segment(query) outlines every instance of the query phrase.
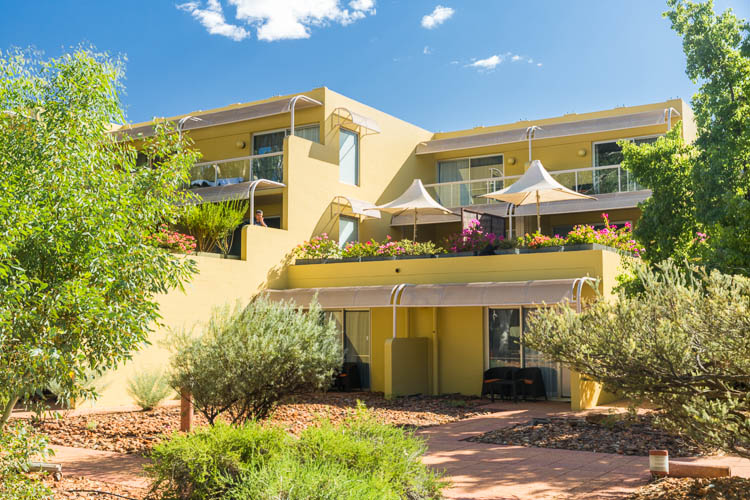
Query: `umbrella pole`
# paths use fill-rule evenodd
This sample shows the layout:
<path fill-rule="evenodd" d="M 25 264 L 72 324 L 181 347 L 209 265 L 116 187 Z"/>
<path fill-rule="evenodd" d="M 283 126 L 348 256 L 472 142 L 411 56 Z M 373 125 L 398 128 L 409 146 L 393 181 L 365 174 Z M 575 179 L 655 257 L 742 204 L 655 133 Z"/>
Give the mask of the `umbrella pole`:
<path fill-rule="evenodd" d="M 417 223 L 418 211 L 419 210 L 415 209 L 414 216 L 413 235 L 413 240 L 416 244 L 417 238 Z"/>
<path fill-rule="evenodd" d="M 539 191 L 537 191 L 536 194 L 536 198 L 537 218 L 537 232 L 541 234 L 540 221 L 540 198 Z"/>

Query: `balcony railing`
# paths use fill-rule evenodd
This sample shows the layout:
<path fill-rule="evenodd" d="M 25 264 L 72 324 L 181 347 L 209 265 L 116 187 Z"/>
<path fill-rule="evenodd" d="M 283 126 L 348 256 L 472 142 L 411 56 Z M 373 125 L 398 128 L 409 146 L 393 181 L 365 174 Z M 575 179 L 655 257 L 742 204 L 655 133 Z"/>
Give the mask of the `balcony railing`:
<path fill-rule="evenodd" d="M 637 191 L 645 188 L 637 184 L 630 173 L 618 165 L 597 167 L 589 167 L 577 169 L 550 171 L 551 176 L 565 187 L 584 194 L 593 195 Z M 425 186 L 433 197 L 444 206 L 454 208 L 473 205 L 499 203 L 497 200 L 482 197 L 482 195 L 511 186 L 521 175 L 497 177 L 466 181 L 458 181 L 430 184 Z"/>
<path fill-rule="evenodd" d="M 259 179 L 266 179 L 278 182 L 283 182 L 283 152 L 249 156 L 217 161 L 197 163 L 190 169 L 190 187 L 194 188 L 219 186 L 251 181 Z"/>

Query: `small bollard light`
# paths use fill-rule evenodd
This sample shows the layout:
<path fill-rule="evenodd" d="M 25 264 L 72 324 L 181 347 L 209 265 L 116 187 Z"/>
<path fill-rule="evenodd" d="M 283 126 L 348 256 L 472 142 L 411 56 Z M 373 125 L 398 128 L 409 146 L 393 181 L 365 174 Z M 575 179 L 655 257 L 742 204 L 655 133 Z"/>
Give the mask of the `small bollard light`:
<path fill-rule="evenodd" d="M 649 468 L 652 475 L 659 476 L 667 476 L 669 473 L 669 463 L 668 450 L 649 450 Z"/>

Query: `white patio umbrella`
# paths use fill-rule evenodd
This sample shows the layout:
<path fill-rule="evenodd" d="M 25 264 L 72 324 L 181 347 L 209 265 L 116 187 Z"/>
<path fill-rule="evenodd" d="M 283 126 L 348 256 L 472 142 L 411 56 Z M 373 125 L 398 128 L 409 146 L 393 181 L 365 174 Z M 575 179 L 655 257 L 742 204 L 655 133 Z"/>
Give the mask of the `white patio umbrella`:
<path fill-rule="evenodd" d="M 537 215 L 537 228 L 540 232 L 540 204 L 544 202 L 551 202 L 578 199 L 587 199 L 596 200 L 596 198 L 574 191 L 565 187 L 552 178 L 539 160 L 534 160 L 527 171 L 515 182 L 510 187 L 481 196 L 507 202 L 518 206 L 536 203 Z"/>
<path fill-rule="evenodd" d="M 396 199 L 383 205 L 375 207 L 375 209 L 394 215 L 414 214 L 414 225 L 413 236 L 415 242 L 416 240 L 418 215 L 431 215 L 454 214 L 451 210 L 442 206 L 429 195 L 420 179 L 415 179 L 408 189 L 400 196 Z"/>

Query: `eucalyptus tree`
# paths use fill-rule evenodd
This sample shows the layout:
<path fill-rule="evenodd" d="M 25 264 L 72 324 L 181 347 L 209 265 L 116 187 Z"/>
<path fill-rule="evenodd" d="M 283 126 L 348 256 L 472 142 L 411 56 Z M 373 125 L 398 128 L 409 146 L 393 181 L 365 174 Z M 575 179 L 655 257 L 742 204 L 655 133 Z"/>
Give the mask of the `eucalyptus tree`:
<path fill-rule="evenodd" d="M 143 345 L 159 317 L 156 295 L 182 285 L 195 270 L 193 262 L 156 247 L 148 237 L 163 223 L 174 223 L 183 200 L 179 187 L 187 181 L 189 167 L 197 160 L 186 140 L 171 132 L 166 125 L 158 126 L 155 136 L 135 144 L 112 133 L 112 124 L 125 122 L 120 98 L 123 62 L 82 47 L 58 58 L 45 59 L 38 53 L 20 50 L 0 52 L 0 373 L 1 429 L 18 399 L 28 398 L 42 388 L 54 383 L 62 400 L 91 397 L 95 391 L 86 377 L 115 367 Z M 150 159 L 144 167 L 138 159 L 139 151 Z"/>

